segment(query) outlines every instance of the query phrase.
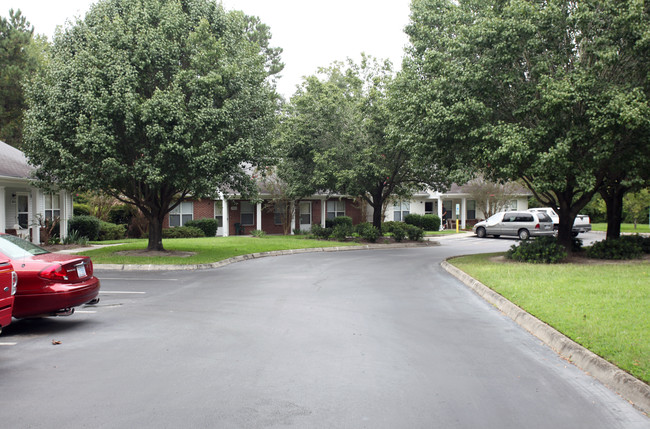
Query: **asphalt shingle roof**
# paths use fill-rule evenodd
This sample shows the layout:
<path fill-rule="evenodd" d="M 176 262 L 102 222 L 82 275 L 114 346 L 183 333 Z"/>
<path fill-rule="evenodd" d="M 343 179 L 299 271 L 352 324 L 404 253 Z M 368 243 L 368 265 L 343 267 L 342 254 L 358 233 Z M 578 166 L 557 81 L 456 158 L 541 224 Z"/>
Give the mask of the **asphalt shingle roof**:
<path fill-rule="evenodd" d="M 34 169 L 33 167 L 29 165 L 23 152 L 1 141 L 0 142 L 0 177 L 30 178 Z"/>

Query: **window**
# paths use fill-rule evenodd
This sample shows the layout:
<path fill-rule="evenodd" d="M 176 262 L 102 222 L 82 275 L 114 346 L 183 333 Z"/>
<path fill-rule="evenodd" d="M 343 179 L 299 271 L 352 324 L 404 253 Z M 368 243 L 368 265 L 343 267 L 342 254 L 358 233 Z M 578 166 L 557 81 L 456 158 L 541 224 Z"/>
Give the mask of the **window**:
<path fill-rule="evenodd" d="M 467 203 L 467 219 L 476 219 L 476 201 L 474 200 L 468 200 Z"/>
<path fill-rule="evenodd" d="M 254 225 L 255 212 L 254 211 L 254 206 L 251 202 L 247 201 L 242 201 L 241 203 L 240 222 L 242 226 L 250 226 Z"/>
<path fill-rule="evenodd" d="M 434 207 L 433 202 L 425 202 L 425 214 L 435 214 L 434 211 Z"/>
<path fill-rule="evenodd" d="M 327 201 L 327 213 L 326 218 L 331 219 L 342 216 L 345 216 L 345 201 L 335 200 L 333 201 Z"/>
<path fill-rule="evenodd" d="M 60 217 L 60 202 L 58 194 L 45 194 L 45 219 L 50 220 Z"/>
<path fill-rule="evenodd" d="M 189 201 L 184 201 L 172 210 L 169 215 L 169 223 L 170 227 L 184 226 L 186 222 L 187 222 L 193 219 L 193 202 Z"/>
<path fill-rule="evenodd" d="M 512 201 L 508 201 L 504 208 L 504 210 L 509 211 L 513 211 L 518 209 L 517 206 L 517 200 L 510 200 Z"/>
<path fill-rule="evenodd" d="M 394 221 L 403 221 L 405 216 L 409 214 L 410 212 L 410 204 L 409 202 L 401 201 L 397 201 L 399 202 L 395 202 L 393 207 L 394 213 Z"/>
<path fill-rule="evenodd" d="M 275 203 L 274 206 L 274 224 L 277 225 L 283 225 L 285 221 L 286 217 L 286 204 L 282 203 Z"/>

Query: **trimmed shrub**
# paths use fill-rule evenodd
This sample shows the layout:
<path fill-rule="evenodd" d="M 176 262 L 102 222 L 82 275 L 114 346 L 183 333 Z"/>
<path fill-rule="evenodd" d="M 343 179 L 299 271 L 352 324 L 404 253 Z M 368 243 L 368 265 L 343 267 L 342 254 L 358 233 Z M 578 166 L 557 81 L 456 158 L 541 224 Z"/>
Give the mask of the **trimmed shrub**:
<path fill-rule="evenodd" d="M 358 233 L 360 237 L 370 242 L 374 243 L 381 234 L 381 231 L 369 222 L 362 222 L 355 227 L 356 232 Z"/>
<path fill-rule="evenodd" d="M 313 224 L 311 228 L 311 232 L 314 237 L 321 239 L 329 239 L 332 234 L 332 228 L 324 228 L 319 224 Z"/>
<path fill-rule="evenodd" d="M 351 224 L 349 225 L 346 223 L 340 223 L 333 227 L 332 236 L 338 241 L 345 241 L 345 239 L 353 234 L 353 228 Z"/>
<path fill-rule="evenodd" d="M 79 204 L 75 203 L 74 205 L 73 203 L 73 216 L 90 216 L 90 209 L 88 205 L 84 204 Z"/>
<path fill-rule="evenodd" d="M 118 225 L 129 225 L 133 217 L 137 215 L 138 209 L 132 205 L 126 204 L 120 204 L 114 206 L 109 210 L 108 217 L 111 222 Z"/>
<path fill-rule="evenodd" d="M 404 217 L 404 223 L 415 226 L 420 227 L 422 227 L 422 215 L 416 214 L 409 214 L 405 216 Z"/>
<path fill-rule="evenodd" d="M 266 236 L 267 235 L 265 231 L 255 229 L 250 232 L 253 237 L 261 238 Z"/>
<path fill-rule="evenodd" d="M 420 241 L 423 239 L 424 235 L 424 231 L 422 228 L 412 225 L 408 225 L 406 228 L 406 232 L 409 240 L 414 241 Z"/>
<path fill-rule="evenodd" d="M 391 229 L 393 230 L 391 232 L 393 237 L 396 242 L 401 242 L 407 235 L 407 225 L 401 222 L 394 222 Z"/>
<path fill-rule="evenodd" d="M 189 226 L 182 226 L 180 227 L 166 228 L 162 231 L 163 238 L 196 238 L 205 236 L 204 232 L 200 229 L 195 227 Z"/>
<path fill-rule="evenodd" d="M 422 216 L 422 223 L 420 226 L 426 231 L 439 231 L 441 223 L 441 219 L 436 215 L 431 214 L 427 214 Z"/>
<path fill-rule="evenodd" d="M 100 229 L 98 238 L 100 241 L 107 240 L 118 240 L 124 238 L 126 233 L 126 225 L 115 225 L 117 224 L 101 221 L 100 222 Z"/>
<path fill-rule="evenodd" d="M 605 240 L 594 243 L 592 246 L 587 248 L 586 253 L 587 257 L 597 259 L 605 259 L 616 260 L 633 259 L 641 257 L 643 250 L 642 246 L 636 239 L 629 239 L 625 237 L 620 237 L 622 238 Z"/>
<path fill-rule="evenodd" d="M 212 237 L 216 236 L 218 225 L 218 219 L 204 218 L 206 219 L 200 219 L 192 220 L 185 222 L 185 226 L 189 226 L 194 227 L 201 229 L 206 237 Z"/>
<path fill-rule="evenodd" d="M 517 245 L 513 245 L 506 253 L 506 258 L 521 262 L 538 263 L 547 263 L 545 264 L 559 263 L 567 257 L 567 253 L 564 247 L 560 245 L 555 237 L 540 237 L 533 240 L 523 240 Z"/>
<path fill-rule="evenodd" d="M 401 224 L 401 222 L 391 221 L 387 221 L 383 223 L 382 224 L 381 231 L 384 235 L 388 233 L 392 233 L 394 228 L 395 224 Z"/>
<path fill-rule="evenodd" d="M 638 234 L 633 235 L 625 235 L 620 237 L 621 240 L 632 242 L 638 244 L 641 248 L 643 253 L 650 253 L 650 237 L 645 237 Z"/>
<path fill-rule="evenodd" d="M 83 216 L 73 216 L 70 220 L 68 224 L 68 233 L 75 231 L 77 232 L 79 237 L 86 237 L 88 240 L 93 241 L 98 239 L 100 230 L 100 220 L 92 216 L 81 215 Z"/>
<path fill-rule="evenodd" d="M 326 227 L 329 227 L 334 228 L 339 225 L 346 225 L 352 228 L 353 226 L 352 218 L 348 216 L 341 216 L 331 219 L 327 219 L 326 222 Z"/>

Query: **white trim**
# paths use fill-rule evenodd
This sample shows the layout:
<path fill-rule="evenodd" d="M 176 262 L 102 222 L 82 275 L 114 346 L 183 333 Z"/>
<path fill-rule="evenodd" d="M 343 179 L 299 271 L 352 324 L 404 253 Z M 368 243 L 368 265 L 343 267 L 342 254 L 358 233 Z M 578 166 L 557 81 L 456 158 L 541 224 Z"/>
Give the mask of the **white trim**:
<path fill-rule="evenodd" d="M 257 216 L 256 223 L 256 229 L 261 231 L 262 229 L 262 204 L 263 203 L 259 202 L 256 205 L 256 218 Z"/>
<path fill-rule="evenodd" d="M 0 186 L 0 233 L 5 233 L 6 231 L 6 195 L 5 186 Z"/>

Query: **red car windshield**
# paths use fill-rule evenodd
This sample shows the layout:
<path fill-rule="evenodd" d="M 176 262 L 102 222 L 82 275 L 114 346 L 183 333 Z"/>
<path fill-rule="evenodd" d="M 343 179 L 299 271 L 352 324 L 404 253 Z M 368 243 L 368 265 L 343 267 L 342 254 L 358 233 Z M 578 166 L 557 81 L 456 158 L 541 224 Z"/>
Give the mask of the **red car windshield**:
<path fill-rule="evenodd" d="M 35 255 L 45 254 L 50 252 L 42 248 L 16 236 L 10 235 L 0 235 L 0 252 L 13 259 L 23 258 Z"/>

